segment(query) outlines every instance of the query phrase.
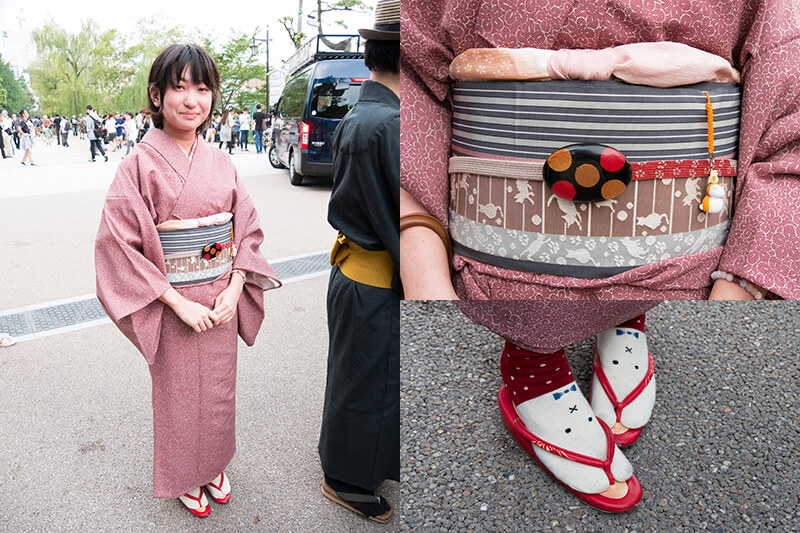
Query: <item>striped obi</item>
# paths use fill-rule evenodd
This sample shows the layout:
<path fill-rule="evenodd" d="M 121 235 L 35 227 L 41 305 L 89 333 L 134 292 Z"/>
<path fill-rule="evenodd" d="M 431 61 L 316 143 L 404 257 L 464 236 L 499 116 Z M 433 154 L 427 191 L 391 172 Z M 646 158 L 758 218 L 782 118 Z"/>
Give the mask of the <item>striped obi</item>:
<path fill-rule="evenodd" d="M 170 230 L 158 230 L 160 240 L 165 259 L 167 280 L 174 286 L 191 284 L 214 280 L 231 268 L 233 263 L 233 229 L 231 221 L 221 225 L 205 226 L 190 229 Z M 215 252 L 204 252 L 205 247 L 214 248 Z"/>
<path fill-rule="evenodd" d="M 605 278 L 643 265 L 724 246 L 727 237 L 736 171 L 741 89 L 733 84 L 707 83 L 671 88 L 656 88 L 613 81 L 549 81 L 545 82 L 456 82 L 453 95 L 452 152 L 450 163 L 450 229 L 454 252 L 488 264 L 528 272 L 584 278 Z M 631 165 L 632 179 L 627 188 L 615 198 L 593 202 L 569 201 L 554 195 L 542 179 L 542 165 L 557 149 L 577 143 L 592 143 L 610 146 L 623 153 Z M 705 92 L 709 93 L 713 110 L 715 165 L 726 193 L 721 213 L 708 214 L 698 209 L 706 190 L 710 168 L 708 157 L 708 130 Z"/>

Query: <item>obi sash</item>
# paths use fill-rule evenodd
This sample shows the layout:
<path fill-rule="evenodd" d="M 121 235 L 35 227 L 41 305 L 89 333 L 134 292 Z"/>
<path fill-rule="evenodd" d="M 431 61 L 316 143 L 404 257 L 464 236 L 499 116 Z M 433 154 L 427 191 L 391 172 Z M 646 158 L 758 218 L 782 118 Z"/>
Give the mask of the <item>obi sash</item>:
<path fill-rule="evenodd" d="M 203 226 L 189 229 L 167 230 L 158 230 L 166 265 L 167 279 L 171 285 L 176 286 L 204 282 L 214 280 L 231 268 L 233 263 L 233 229 L 231 221 L 221 225 Z"/>
<path fill-rule="evenodd" d="M 670 88 L 657 88 L 612 81 L 539 81 L 535 82 L 458 82 L 454 85 L 449 219 L 454 251 L 487 264 L 527 272 L 584 278 L 603 278 L 658 261 L 713 249 L 725 245 L 729 227 L 736 169 L 741 91 L 736 84 L 706 83 Z M 577 143 L 592 143 L 610 146 L 623 153 L 632 166 L 633 180 L 620 195 L 602 202 L 576 202 L 557 197 L 544 183 L 541 168 L 548 157 L 562 147 Z M 713 105 L 715 162 L 726 195 L 721 213 L 707 214 L 698 207 L 703 198 L 709 175 L 706 91 Z"/>

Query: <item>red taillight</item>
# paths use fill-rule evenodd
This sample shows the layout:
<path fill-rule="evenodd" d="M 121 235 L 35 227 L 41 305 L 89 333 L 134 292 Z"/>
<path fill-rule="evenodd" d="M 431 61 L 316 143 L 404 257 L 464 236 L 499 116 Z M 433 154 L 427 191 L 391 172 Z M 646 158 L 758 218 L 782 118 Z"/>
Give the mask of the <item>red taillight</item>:
<path fill-rule="evenodd" d="M 350 78 L 351 82 L 360 83 L 365 81 L 369 78 Z"/>
<path fill-rule="evenodd" d="M 309 139 L 310 125 L 306 123 L 301 123 L 301 140 L 300 145 L 301 149 L 307 149 L 309 144 Z"/>

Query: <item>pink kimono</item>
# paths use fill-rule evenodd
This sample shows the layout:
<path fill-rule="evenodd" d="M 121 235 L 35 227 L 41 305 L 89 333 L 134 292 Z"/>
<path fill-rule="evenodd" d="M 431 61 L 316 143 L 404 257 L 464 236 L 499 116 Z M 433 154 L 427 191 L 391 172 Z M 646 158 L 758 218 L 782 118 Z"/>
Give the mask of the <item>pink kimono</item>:
<path fill-rule="evenodd" d="M 741 72 L 743 89 L 734 210 L 726 245 L 702 252 L 652 263 L 606 278 L 587 279 L 510 270 L 456 254 L 453 261 L 456 290 L 463 299 L 692 299 L 706 298 L 711 286 L 710 273 L 717 268 L 755 283 L 786 299 L 800 299 L 800 187 L 797 180 L 800 173 L 800 30 L 796 9 L 789 0 L 664 2 L 573 0 L 446 0 L 439 2 L 408 0 L 403 3 L 402 24 L 401 185 L 447 226 L 448 222 L 449 183 L 447 166 L 451 143 L 452 98 L 449 65 L 454 57 L 468 49 L 493 47 L 559 49 L 600 49 L 629 43 L 671 41 L 686 44 L 724 58 Z"/>
<path fill-rule="evenodd" d="M 97 295 L 111 319 L 145 357 L 151 373 L 154 432 L 154 498 L 175 498 L 214 479 L 227 465 L 235 453 L 235 389 L 238 334 L 249 345 L 253 344 L 264 317 L 263 290 L 281 286 L 276 275 L 259 250 L 263 237 L 254 203 L 244 188 L 228 156 L 199 139 L 191 162 L 175 141 L 160 129 L 150 129 L 132 155 L 122 161 L 108 192 L 97 237 L 95 253 Z M 198 334 L 157 298 L 170 288 L 166 275 L 165 261 L 156 225 L 169 220 L 186 220 L 223 212 L 233 213 L 234 240 L 236 251 L 233 267 L 246 272 L 248 279 L 239 301 L 236 315 L 232 321 Z M 215 297 L 228 286 L 231 270 L 213 280 L 174 287 L 182 296 L 213 309 Z"/>

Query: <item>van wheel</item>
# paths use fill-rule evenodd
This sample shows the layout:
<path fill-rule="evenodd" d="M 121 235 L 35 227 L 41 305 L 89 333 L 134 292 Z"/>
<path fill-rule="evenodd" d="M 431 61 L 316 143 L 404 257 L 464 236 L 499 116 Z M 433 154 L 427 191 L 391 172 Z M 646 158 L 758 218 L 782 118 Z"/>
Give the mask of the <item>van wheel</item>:
<path fill-rule="evenodd" d="M 303 179 L 303 175 L 299 174 L 296 169 L 295 162 L 295 156 L 294 151 L 290 151 L 288 168 L 289 172 L 290 182 L 292 185 L 299 186 L 302 184 Z"/>
<path fill-rule="evenodd" d="M 287 168 L 281 162 L 278 157 L 277 151 L 274 145 L 269 148 L 268 155 L 269 161 L 272 167 L 281 169 L 282 168 Z"/>

